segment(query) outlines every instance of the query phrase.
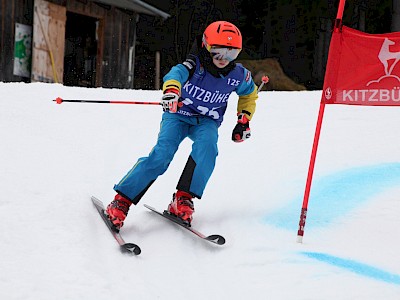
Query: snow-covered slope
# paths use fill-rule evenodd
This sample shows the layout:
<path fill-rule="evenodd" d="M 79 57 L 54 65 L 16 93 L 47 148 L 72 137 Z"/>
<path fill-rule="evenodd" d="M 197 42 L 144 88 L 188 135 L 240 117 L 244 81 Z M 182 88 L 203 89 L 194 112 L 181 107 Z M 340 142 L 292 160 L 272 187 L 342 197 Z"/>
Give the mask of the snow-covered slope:
<path fill-rule="evenodd" d="M 220 129 L 219 155 L 216 168 L 202 200 L 196 201 L 193 226 L 207 234 L 218 233 L 226 236 L 227 244 L 221 247 L 204 242 L 148 211 L 142 204 L 147 203 L 160 209 L 166 209 L 191 149 L 190 140 L 184 141 L 168 171 L 155 182 L 138 206 L 131 209 L 122 233 L 126 240 L 139 243 L 143 253 L 137 257 L 122 254 L 92 205 L 89 197 L 93 194 L 107 203 L 114 197 L 113 187 L 141 156 L 146 156 L 156 141 L 162 109 L 158 106 L 66 103 L 58 105 L 51 100 L 59 96 L 66 99 L 86 99 L 159 101 L 161 91 L 71 88 L 53 84 L 0 83 L 0 186 L 1 192 L 0 299 L 239 299 L 364 299 L 400 300 L 400 175 L 399 108 L 332 106 L 326 108 L 315 170 L 303 245 L 296 243 L 297 229 L 321 92 L 261 92 L 257 111 L 251 123 L 252 139 L 238 145 L 229 140 L 235 122 L 236 96 L 231 97 L 225 120 Z"/>

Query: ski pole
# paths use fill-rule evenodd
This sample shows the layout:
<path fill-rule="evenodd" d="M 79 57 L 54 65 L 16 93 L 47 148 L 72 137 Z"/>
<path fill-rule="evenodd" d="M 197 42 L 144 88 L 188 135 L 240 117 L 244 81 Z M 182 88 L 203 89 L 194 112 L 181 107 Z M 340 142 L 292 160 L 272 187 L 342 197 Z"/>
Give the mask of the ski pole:
<path fill-rule="evenodd" d="M 266 74 L 265 76 L 263 76 L 261 80 L 262 80 L 262 82 L 259 87 L 257 91 L 257 93 L 259 93 L 264 85 L 265 84 L 269 82 L 269 78 Z"/>
<path fill-rule="evenodd" d="M 75 99 L 63 99 L 60 97 L 55 98 L 57 99 L 51 100 L 59 104 L 60 104 L 64 102 L 81 103 L 90 103 L 121 104 L 133 104 L 152 105 L 162 105 L 161 102 L 155 102 L 135 101 L 130 101 L 110 100 L 95 100 Z M 261 92 L 260 91 L 264 85 L 265 84 L 269 82 L 269 77 L 265 75 L 265 76 L 262 77 L 262 82 L 259 87 L 257 91 L 257 92 Z"/>
<path fill-rule="evenodd" d="M 129 101 L 109 100 L 95 100 L 75 99 L 63 99 L 60 97 L 55 98 L 57 99 L 51 100 L 54 101 L 58 104 L 60 104 L 64 102 L 81 103 L 96 103 L 115 104 L 134 104 L 153 105 L 161 105 L 161 102 L 154 102 L 134 101 Z"/>

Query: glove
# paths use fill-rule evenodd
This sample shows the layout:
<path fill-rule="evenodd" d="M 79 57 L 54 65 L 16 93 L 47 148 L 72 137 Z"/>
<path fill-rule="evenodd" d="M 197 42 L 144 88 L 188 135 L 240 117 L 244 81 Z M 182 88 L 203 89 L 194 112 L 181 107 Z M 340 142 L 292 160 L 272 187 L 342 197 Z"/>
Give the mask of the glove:
<path fill-rule="evenodd" d="M 163 111 L 168 111 L 172 113 L 176 113 L 180 106 L 178 105 L 180 104 L 179 101 L 180 97 L 179 95 L 179 91 L 174 89 L 168 89 L 170 90 L 166 90 L 164 95 L 163 95 L 161 100 L 161 104 L 163 108 Z"/>
<path fill-rule="evenodd" d="M 242 113 L 238 115 L 238 122 L 234 128 L 232 134 L 232 140 L 237 143 L 242 142 L 251 137 L 251 131 L 249 125 L 249 121 L 244 113 Z"/>

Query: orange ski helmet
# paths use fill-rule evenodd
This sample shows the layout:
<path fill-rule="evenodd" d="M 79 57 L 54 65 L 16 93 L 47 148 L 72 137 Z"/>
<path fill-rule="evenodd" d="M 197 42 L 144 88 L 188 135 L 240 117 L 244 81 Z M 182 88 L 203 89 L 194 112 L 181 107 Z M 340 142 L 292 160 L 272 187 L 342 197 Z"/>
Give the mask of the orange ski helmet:
<path fill-rule="evenodd" d="M 216 46 L 220 46 L 239 49 L 242 49 L 242 36 L 240 30 L 233 24 L 229 22 L 225 21 L 217 21 L 210 24 L 205 30 L 203 36 L 203 42 L 206 47 Z"/>

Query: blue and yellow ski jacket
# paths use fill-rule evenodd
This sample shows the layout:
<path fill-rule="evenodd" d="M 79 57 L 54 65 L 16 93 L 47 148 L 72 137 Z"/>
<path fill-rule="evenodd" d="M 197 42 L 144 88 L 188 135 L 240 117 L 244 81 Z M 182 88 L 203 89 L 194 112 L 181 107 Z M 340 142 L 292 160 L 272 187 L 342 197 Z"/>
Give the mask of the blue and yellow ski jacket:
<path fill-rule="evenodd" d="M 172 87 L 180 91 L 183 101 L 183 105 L 176 113 L 187 116 L 199 116 L 201 115 L 209 117 L 215 120 L 219 127 L 222 122 L 227 106 L 229 97 L 232 92 L 236 92 L 239 97 L 237 108 L 237 113 L 245 113 L 250 121 L 256 109 L 257 92 L 257 88 L 249 71 L 238 62 L 235 66 L 226 76 L 216 77 L 209 73 L 201 64 L 198 57 L 196 57 L 196 66 L 193 75 L 189 77 L 189 71 L 183 64 L 179 64 L 173 67 L 164 77 L 163 91 L 167 90 Z"/>

